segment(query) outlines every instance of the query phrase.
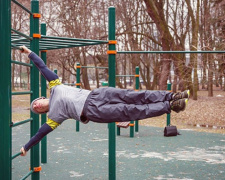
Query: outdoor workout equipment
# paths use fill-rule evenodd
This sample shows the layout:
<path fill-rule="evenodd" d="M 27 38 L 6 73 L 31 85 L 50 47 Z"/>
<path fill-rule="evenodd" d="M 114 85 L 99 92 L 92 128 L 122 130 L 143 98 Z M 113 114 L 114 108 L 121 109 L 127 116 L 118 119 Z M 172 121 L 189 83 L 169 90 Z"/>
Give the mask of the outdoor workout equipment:
<path fill-rule="evenodd" d="M 120 122 L 116 123 L 117 127 L 117 133 L 118 137 L 120 134 L 120 130 L 122 130 L 119 128 L 126 128 L 130 127 L 130 137 L 134 137 L 134 126 L 135 128 L 135 132 L 139 132 L 138 131 L 139 126 L 138 121 L 131 121 L 129 122 Z M 135 91 L 139 91 L 139 68 L 138 65 L 135 69 L 135 75 L 116 75 L 116 77 L 135 77 Z"/>
<path fill-rule="evenodd" d="M 39 130 L 39 116 L 31 112 L 31 118 L 18 123 L 12 124 L 11 115 L 11 95 L 15 95 L 30 94 L 30 100 L 33 100 L 39 96 L 39 71 L 31 64 L 22 63 L 17 61 L 11 60 L 11 48 L 19 49 L 19 46 L 25 45 L 38 55 L 40 50 L 44 53 L 40 56 L 44 59 L 46 55 L 46 50 L 95 45 L 108 43 L 109 47 L 107 52 L 108 56 L 109 76 L 109 87 L 115 87 L 115 65 L 116 53 L 123 53 L 225 53 L 225 51 L 132 51 L 116 51 L 115 30 L 115 8 L 110 6 L 109 11 L 108 41 L 93 40 L 72 38 L 57 37 L 47 36 L 43 33 L 39 35 L 39 20 L 40 16 L 39 11 L 39 0 L 31 0 L 31 11 L 23 6 L 15 0 L 12 1 L 26 11 L 30 16 L 30 37 L 11 28 L 11 0 L 2 0 L 0 3 L 0 22 L 1 26 L 0 43 L 0 52 L 1 56 L 0 65 L 0 80 L 1 84 L 0 93 L 0 102 L 1 106 L 0 111 L 1 116 L 0 119 L 0 144 L 4 147 L 0 157 L 0 179 L 9 180 L 12 178 L 12 165 L 11 160 L 20 155 L 20 152 L 12 156 L 12 149 L 11 145 L 12 139 L 12 127 L 26 123 L 26 122 L 30 122 L 31 130 L 31 137 Z M 11 93 L 11 63 L 14 63 L 27 66 L 31 68 L 31 91 Z M 109 123 L 109 147 L 108 178 L 111 180 L 116 180 L 116 146 L 115 123 Z M 31 175 L 32 180 L 36 180 L 40 179 L 40 174 L 39 145 L 32 147 L 30 153 L 31 157 L 30 170 L 22 179 L 24 179 Z M 16 34 L 11 35 L 11 31 Z M 45 80 L 41 81 L 45 83 Z"/>

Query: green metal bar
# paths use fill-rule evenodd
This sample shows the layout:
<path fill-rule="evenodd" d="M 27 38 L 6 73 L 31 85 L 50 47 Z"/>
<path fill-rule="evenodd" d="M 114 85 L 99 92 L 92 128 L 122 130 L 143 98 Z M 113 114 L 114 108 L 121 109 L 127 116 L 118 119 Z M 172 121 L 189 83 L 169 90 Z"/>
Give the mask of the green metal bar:
<path fill-rule="evenodd" d="M 33 65 L 28 63 L 25 63 L 18 61 L 11 60 L 11 63 L 18 64 L 18 65 L 22 65 L 26 66 L 33 67 Z"/>
<path fill-rule="evenodd" d="M 116 77 L 134 77 L 136 75 L 116 75 Z"/>
<path fill-rule="evenodd" d="M 17 39 L 12 39 L 11 42 L 12 43 L 25 42 L 29 43 L 29 41 L 25 38 L 21 38 Z"/>
<path fill-rule="evenodd" d="M 156 54 L 175 53 L 173 54 L 178 53 L 225 53 L 225 51 L 117 51 L 117 54 L 124 54 L 122 53 L 131 54 L 141 54 L 152 53 Z"/>
<path fill-rule="evenodd" d="M 130 137 L 134 137 L 134 127 L 133 124 L 134 126 L 134 121 L 130 121 Z"/>
<path fill-rule="evenodd" d="M 75 84 L 73 83 L 63 83 L 64 85 L 75 86 Z"/>
<path fill-rule="evenodd" d="M 13 49 L 17 49 L 20 50 L 20 48 L 13 44 L 11 44 L 11 46 Z"/>
<path fill-rule="evenodd" d="M 32 40 L 33 38 L 22 33 L 12 28 L 11 29 L 12 31 L 20 35 L 21 36 L 22 36 L 29 40 Z"/>
<path fill-rule="evenodd" d="M 140 81 L 139 78 L 140 80 L 139 75 L 139 68 L 140 67 L 136 66 L 135 71 L 135 76 L 136 74 L 135 79 L 135 83 L 136 81 L 135 86 L 135 90 L 138 91 L 139 91 L 139 85 Z M 139 121 L 135 121 L 135 132 L 138 132 L 139 130 Z"/>
<path fill-rule="evenodd" d="M 45 136 L 41 141 L 41 163 L 47 163 L 47 136 Z M 42 75 L 41 78 L 41 96 L 47 97 L 46 88 L 47 90 L 46 80 Z M 47 53 L 45 51 L 41 51 L 41 59 L 45 62 L 43 63 L 47 64 Z M 41 34 L 46 35 L 46 24 L 42 23 L 41 26 Z M 46 122 L 47 118 L 46 114 L 42 114 L 41 117 L 41 124 L 44 124 Z"/>
<path fill-rule="evenodd" d="M 12 2 L 13 2 L 23 9 L 27 12 L 32 15 L 32 12 L 26 8 L 21 4 L 15 0 L 12 0 Z"/>
<path fill-rule="evenodd" d="M 0 111 L 0 143 L 1 147 L 4 147 L 1 152 L 0 155 L 0 179 L 5 180 L 10 180 L 12 175 L 11 174 L 12 167 L 11 160 L 11 154 L 12 148 L 11 144 L 12 140 L 11 130 L 10 126 L 11 122 L 11 44 L 10 39 L 11 41 L 11 35 L 10 31 L 11 27 L 11 1 L 9 0 L 3 0 L 1 1 L 0 2 L 0 25 L 1 29 L 0 38 L 0 52 L 1 56 L 0 63 L 0 80 L 1 84 L 0 93 L 0 102 L 1 106 Z"/>
<path fill-rule="evenodd" d="M 121 134 L 121 128 L 117 126 L 117 136 L 120 136 Z"/>
<path fill-rule="evenodd" d="M 34 92 L 32 91 L 25 91 L 23 92 L 12 92 L 12 95 L 21 95 L 32 94 Z"/>
<path fill-rule="evenodd" d="M 99 45 L 99 43 L 91 43 L 93 44 L 89 44 L 77 45 L 72 45 L 64 46 L 60 45 L 53 47 L 49 46 L 45 46 L 41 45 L 40 47 L 40 50 L 48 50 L 61 49 L 66 48 L 79 47 L 88 46 L 92 45 L 91 46 L 95 45 Z"/>
<path fill-rule="evenodd" d="M 32 121 L 34 119 L 30 118 L 28 119 L 26 119 L 26 120 L 15 123 L 13 123 L 12 127 L 16 127 L 16 126 L 24 124 Z"/>
<path fill-rule="evenodd" d="M 10 45 L 15 49 L 21 49 L 18 47 L 24 45 L 27 46 L 29 49 L 30 47 L 30 42 L 18 42 L 20 43 L 12 44 Z"/>
<path fill-rule="evenodd" d="M 95 42 L 83 42 L 77 41 L 63 40 L 48 39 L 41 39 L 40 42 L 48 45 L 48 44 L 52 45 L 51 44 L 55 45 L 54 44 L 68 45 L 72 45 L 76 43 L 81 45 L 85 44 L 83 45 L 89 44 L 90 45 L 94 43 L 97 43 Z"/>
<path fill-rule="evenodd" d="M 13 160 L 15 158 L 21 155 L 21 152 L 18 153 L 14 155 L 13 155 L 11 159 Z"/>
<path fill-rule="evenodd" d="M 108 177 L 109 175 L 109 180 L 115 180 L 116 178 L 116 142 L 115 123 L 110 123 L 108 127 L 109 127 L 109 167 L 108 165 L 109 170 Z M 115 81 L 116 63 L 115 59 L 116 59 L 115 54 L 109 54 L 108 57 L 109 76 L 109 87 L 115 87 L 116 83 Z M 108 35 L 108 39 L 111 40 L 115 40 L 115 7 L 109 7 L 109 13 L 108 11 L 109 16 L 108 19 L 109 17 L 108 23 L 109 21 L 108 30 L 109 34 Z M 108 50 L 116 50 L 115 44 L 109 44 Z"/>
<path fill-rule="evenodd" d="M 90 66 L 80 66 L 83 68 L 90 68 L 103 69 L 108 69 L 108 67 L 102 67 Z"/>
<path fill-rule="evenodd" d="M 167 126 L 171 124 L 171 115 L 169 114 L 167 114 Z M 168 83 L 167 86 L 167 90 L 170 91 L 171 91 L 171 83 Z"/>
<path fill-rule="evenodd" d="M 82 66 L 80 66 L 80 63 L 77 63 L 76 68 L 77 66 L 76 70 L 77 68 L 76 77 L 76 87 L 79 88 L 80 88 L 80 71 Z M 78 121 L 76 121 L 76 132 L 79 132 L 80 130 L 80 122 Z"/>
<path fill-rule="evenodd" d="M 89 42 L 96 42 L 101 44 L 105 44 L 109 42 L 107 41 L 98 40 L 84 39 L 73 38 L 61 37 L 47 36 L 42 36 L 42 38 L 54 39 L 69 40 L 74 41 Z"/>
<path fill-rule="evenodd" d="M 33 91 L 33 94 L 31 94 L 31 101 L 38 97 L 39 97 L 39 72 L 37 68 L 32 68 L 31 71 L 31 91 Z M 32 147 L 30 153 L 30 165 L 32 171 L 35 167 L 39 167 L 40 165 L 40 159 L 39 146 L 39 142 L 38 144 Z M 34 120 L 29 124 L 31 124 L 31 128 L 30 132 L 31 137 L 35 135 L 37 132 L 39 128 L 39 115 L 32 112 L 31 111 L 31 116 L 32 116 Z M 32 16 L 30 16 L 30 36 L 33 37 L 33 34 L 39 34 L 39 18 L 35 18 Z M 34 37 L 30 44 L 31 50 L 37 54 L 39 54 L 39 39 Z M 31 3 L 31 9 L 32 13 L 39 13 L 39 1 L 37 0 L 32 0 Z M 33 180 L 39 180 L 40 178 L 40 172 L 33 172 L 31 178 Z"/>
<path fill-rule="evenodd" d="M 20 180 L 24 180 L 31 175 L 34 171 L 32 170 L 28 172 L 25 176 L 20 179 Z"/>

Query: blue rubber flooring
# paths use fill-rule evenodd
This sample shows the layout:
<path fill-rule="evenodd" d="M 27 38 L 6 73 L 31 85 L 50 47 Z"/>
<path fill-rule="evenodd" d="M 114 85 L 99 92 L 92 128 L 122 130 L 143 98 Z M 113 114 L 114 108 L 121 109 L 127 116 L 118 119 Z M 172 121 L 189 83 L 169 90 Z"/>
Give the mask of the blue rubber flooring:
<path fill-rule="evenodd" d="M 139 126 L 139 131 L 134 138 L 129 138 L 129 129 L 121 129 L 121 136 L 116 136 L 116 179 L 119 180 L 207 180 L 221 180 L 225 179 L 225 135 L 192 131 L 190 130 L 179 130 L 182 135 L 174 137 L 163 137 L 163 128 Z M 42 168 L 40 176 L 40 180 L 68 180 L 72 179 L 83 180 L 108 180 L 108 124 L 99 124 L 90 122 L 86 125 L 81 124 L 80 128 L 80 132 L 76 132 L 76 124 L 74 120 L 68 120 L 47 136 L 48 144 L 48 159 L 46 164 L 41 164 Z M 12 142 L 13 154 L 19 152 L 20 147 L 29 140 L 29 124 L 24 125 L 13 128 L 13 140 Z M 28 173 L 29 169 L 30 153 L 25 157 L 18 157 L 12 161 L 12 180 L 18 180 Z M 31 179 L 29 176 L 27 179 Z"/>

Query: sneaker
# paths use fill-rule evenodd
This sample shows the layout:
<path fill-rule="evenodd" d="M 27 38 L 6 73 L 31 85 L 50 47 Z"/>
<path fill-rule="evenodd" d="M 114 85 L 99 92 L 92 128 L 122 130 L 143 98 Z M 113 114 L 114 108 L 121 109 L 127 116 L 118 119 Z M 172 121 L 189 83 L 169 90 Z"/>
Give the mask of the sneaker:
<path fill-rule="evenodd" d="M 176 101 L 174 100 L 183 99 L 189 99 L 190 94 L 190 90 L 184 90 L 186 91 L 175 93 L 173 94 L 172 99 L 172 100 Z"/>
<path fill-rule="evenodd" d="M 188 101 L 188 99 L 177 99 L 179 100 L 172 101 L 170 107 L 171 105 L 171 110 L 172 110 L 178 113 L 181 111 L 184 111 L 187 105 Z"/>

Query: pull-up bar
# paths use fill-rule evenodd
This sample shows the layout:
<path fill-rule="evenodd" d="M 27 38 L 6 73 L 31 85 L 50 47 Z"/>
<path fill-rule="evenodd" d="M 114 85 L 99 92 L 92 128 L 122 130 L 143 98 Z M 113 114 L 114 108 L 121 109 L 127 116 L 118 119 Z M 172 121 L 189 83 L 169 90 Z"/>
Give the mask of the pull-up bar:
<path fill-rule="evenodd" d="M 186 53 L 225 53 L 225 51 L 117 51 L 118 54 L 124 54 L 122 53 L 131 54 L 147 54 L 151 53 L 154 54 L 152 53 L 157 54 L 168 54 L 172 53 L 174 54 L 183 53 L 181 54 Z"/>

